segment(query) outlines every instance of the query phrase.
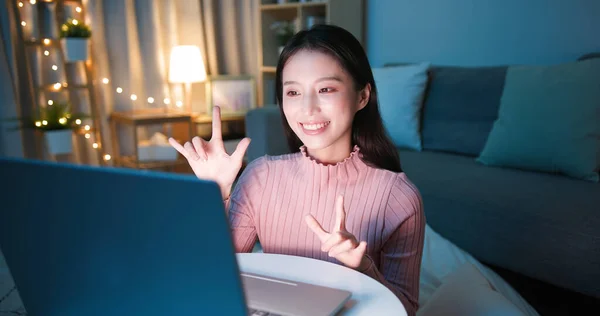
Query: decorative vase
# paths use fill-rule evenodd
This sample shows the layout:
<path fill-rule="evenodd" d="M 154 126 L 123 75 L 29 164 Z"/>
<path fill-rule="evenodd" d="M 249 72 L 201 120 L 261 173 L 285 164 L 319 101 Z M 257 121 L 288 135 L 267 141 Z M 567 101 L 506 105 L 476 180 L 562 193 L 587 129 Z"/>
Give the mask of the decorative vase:
<path fill-rule="evenodd" d="M 53 155 L 71 153 L 72 151 L 72 130 L 68 129 L 63 130 L 58 130 L 48 131 L 44 132 L 44 135 L 49 153 Z"/>
<path fill-rule="evenodd" d="M 89 38 L 67 38 L 62 38 L 61 42 L 64 51 L 65 57 L 65 61 L 67 62 L 84 61 L 88 60 L 89 52 Z"/>

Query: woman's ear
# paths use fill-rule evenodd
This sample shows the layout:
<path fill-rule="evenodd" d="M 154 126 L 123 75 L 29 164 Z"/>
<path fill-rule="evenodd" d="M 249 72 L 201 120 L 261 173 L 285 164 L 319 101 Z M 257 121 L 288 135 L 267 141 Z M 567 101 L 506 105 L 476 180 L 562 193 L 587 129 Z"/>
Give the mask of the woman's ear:
<path fill-rule="evenodd" d="M 358 111 L 362 110 L 368 103 L 370 99 L 371 90 L 371 86 L 368 82 L 365 87 L 360 91 L 358 96 L 359 100 L 359 106 L 357 110 Z"/>

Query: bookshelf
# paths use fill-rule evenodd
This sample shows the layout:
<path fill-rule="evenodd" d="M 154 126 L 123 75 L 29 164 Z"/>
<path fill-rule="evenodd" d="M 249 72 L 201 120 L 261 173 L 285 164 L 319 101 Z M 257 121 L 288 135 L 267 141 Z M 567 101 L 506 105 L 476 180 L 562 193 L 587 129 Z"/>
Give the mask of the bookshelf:
<path fill-rule="evenodd" d="M 258 7 L 259 29 L 257 40 L 259 44 L 258 60 L 259 72 L 257 80 L 258 98 L 259 106 L 276 103 L 275 94 L 275 79 L 276 67 L 279 55 L 279 45 L 276 34 L 271 28 L 272 24 L 279 21 L 289 21 L 294 23 L 296 32 L 310 27 L 312 22 L 336 25 L 344 28 L 352 33 L 363 45 L 365 44 L 364 27 L 365 0 L 359 0 L 295 0 L 282 1 L 278 0 L 262 0 Z"/>

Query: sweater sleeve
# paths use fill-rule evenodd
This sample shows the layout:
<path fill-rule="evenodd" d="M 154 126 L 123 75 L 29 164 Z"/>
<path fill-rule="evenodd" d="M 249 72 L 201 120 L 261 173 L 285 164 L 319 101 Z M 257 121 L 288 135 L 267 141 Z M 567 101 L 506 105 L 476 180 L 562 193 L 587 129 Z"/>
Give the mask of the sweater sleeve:
<path fill-rule="evenodd" d="M 266 175 L 267 167 L 265 157 L 257 159 L 249 164 L 242 173 L 238 180 L 235 184 L 231 195 L 229 199 L 225 200 L 225 208 L 227 211 L 234 244 L 236 252 L 251 252 L 257 239 L 257 234 L 254 219 L 255 210 L 260 204 L 262 190 L 261 189 L 262 178 Z"/>
<path fill-rule="evenodd" d="M 405 307 L 408 315 L 415 315 L 418 307 L 420 268 L 423 249 L 425 226 L 425 217 L 423 212 L 422 199 L 416 187 L 406 179 L 401 179 L 392 188 L 386 208 L 384 235 L 389 237 L 384 241 L 380 254 L 380 261 L 378 267 L 370 257 L 371 263 L 363 273 L 377 280 L 386 286 L 398 297 Z"/>

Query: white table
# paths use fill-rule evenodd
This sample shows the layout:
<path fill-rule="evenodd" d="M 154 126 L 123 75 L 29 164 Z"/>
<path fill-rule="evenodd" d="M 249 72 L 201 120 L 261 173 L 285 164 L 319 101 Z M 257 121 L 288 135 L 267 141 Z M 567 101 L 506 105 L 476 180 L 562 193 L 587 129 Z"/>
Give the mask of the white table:
<path fill-rule="evenodd" d="M 302 257 L 275 254 L 253 253 L 238 253 L 237 258 L 241 272 L 254 273 L 301 282 L 337 288 L 350 291 L 353 295 L 339 314 L 351 316 L 358 315 L 376 315 L 381 316 L 390 315 L 399 316 L 406 315 L 406 311 L 398 298 L 387 288 L 380 283 L 368 276 L 346 267 L 325 261 Z"/>

